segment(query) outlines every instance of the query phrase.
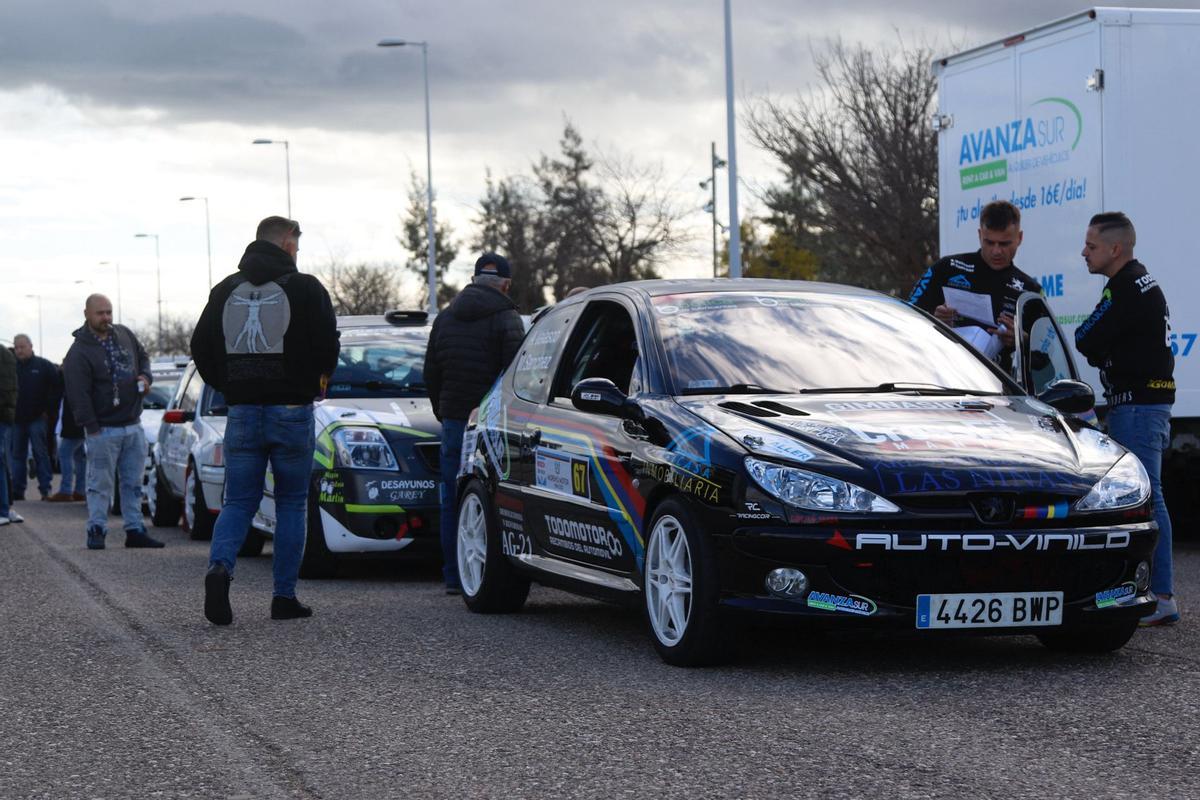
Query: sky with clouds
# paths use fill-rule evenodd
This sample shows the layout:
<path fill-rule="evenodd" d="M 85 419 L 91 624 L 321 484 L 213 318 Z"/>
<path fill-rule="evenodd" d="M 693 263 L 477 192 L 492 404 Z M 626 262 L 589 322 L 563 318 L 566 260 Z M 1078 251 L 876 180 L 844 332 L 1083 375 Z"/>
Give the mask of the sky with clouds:
<path fill-rule="evenodd" d="M 468 243 L 487 169 L 499 176 L 526 171 L 542 152 L 555 152 L 565 118 L 574 122 L 591 148 L 661 166 L 696 233 L 695 244 L 670 267 L 673 276 L 704 275 L 710 267 L 704 197 L 696 182 L 707 176 L 710 141 L 726 153 L 722 0 L 490 0 L 204 0 L 3 0 L 0 11 L 0 340 L 29 331 L 40 353 L 59 361 L 81 319 L 82 298 L 101 290 L 120 303 L 124 323 L 152 327 L 158 294 L 153 240 L 135 233 L 159 235 L 161 294 L 166 313 L 195 314 L 209 288 L 203 203 L 178 201 L 189 194 L 210 199 L 214 280 L 233 270 L 260 217 L 286 213 L 284 148 L 250 144 L 257 137 L 289 140 L 293 215 L 303 223 L 301 269 L 340 260 L 398 263 L 404 256 L 396 240 L 410 171 L 426 169 L 420 49 L 375 47 L 381 37 L 428 40 L 434 182 L 440 215 L 453 226 L 462 245 L 456 267 L 460 282 L 473 258 Z M 740 106 L 756 97 L 806 92 L 812 84 L 811 47 L 830 36 L 877 45 L 925 40 L 946 51 L 995 39 L 1085 8 L 1072 1 L 1005 2 L 969 0 L 733 0 L 735 85 Z M 755 208 L 753 190 L 774 180 L 775 166 L 741 130 L 738 141 L 742 215 Z M 1200 7 L 1200 2 L 1160 2 L 1155 6 Z M 38 298 L 39 294 L 45 343 L 38 341 Z"/>

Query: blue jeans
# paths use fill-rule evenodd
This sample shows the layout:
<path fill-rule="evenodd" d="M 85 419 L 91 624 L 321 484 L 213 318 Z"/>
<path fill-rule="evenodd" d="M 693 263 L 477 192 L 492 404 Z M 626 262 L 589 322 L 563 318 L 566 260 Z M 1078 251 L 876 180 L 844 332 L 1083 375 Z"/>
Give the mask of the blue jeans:
<path fill-rule="evenodd" d="M 0 517 L 7 517 L 10 511 L 11 499 L 9 493 L 10 470 L 9 465 L 9 441 L 13 424 L 0 422 Z"/>
<path fill-rule="evenodd" d="M 38 487 L 42 495 L 48 495 L 51 491 L 52 472 L 47 439 L 47 422 L 43 417 L 28 423 L 18 423 L 14 425 L 11 446 L 11 466 L 13 473 L 13 491 L 18 495 L 24 495 L 28 478 L 28 452 L 32 448 Z"/>
<path fill-rule="evenodd" d="M 115 471 L 118 479 L 124 527 L 125 531 L 144 530 L 142 514 L 142 488 L 147 444 L 140 422 L 122 427 L 103 427 L 98 434 L 87 436 L 87 491 L 88 527 L 106 530 Z"/>
<path fill-rule="evenodd" d="M 440 452 L 441 491 L 440 496 L 440 536 L 443 558 L 443 575 L 447 587 L 460 588 L 461 585 L 457 567 L 457 511 L 456 494 L 457 474 L 461 456 L 463 438 L 467 420 L 443 419 Z"/>
<path fill-rule="evenodd" d="M 305 543 L 307 498 L 312 470 L 315 439 L 312 406 L 258 405 L 234 405 L 229 408 L 224 439 L 225 491 L 221 512 L 215 524 L 210 553 L 210 566 L 220 563 L 233 575 L 237 554 L 243 544 L 263 496 L 266 470 L 269 462 L 273 474 L 276 523 L 273 545 L 274 595 L 293 598 Z"/>
<path fill-rule="evenodd" d="M 61 472 L 61 478 L 59 490 L 59 494 L 76 494 L 83 495 L 86 491 L 86 453 L 83 439 L 65 438 L 60 441 L 59 452 L 59 457 Z"/>
<path fill-rule="evenodd" d="M 1159 530 L 1159 537 L 1153 559 L 1151 588 L 1157 594 L 1173 594 L 1172 529 L 1161 486 L 1161 472 L 1163 453 L 1170 445 L 1170 419 L 1171 405 L 1122 405 L 1109 410 L 1106 422 L 1108 433 L 1112 438 L 1139 458 L 1150 477 L 1153 511 Z"/>

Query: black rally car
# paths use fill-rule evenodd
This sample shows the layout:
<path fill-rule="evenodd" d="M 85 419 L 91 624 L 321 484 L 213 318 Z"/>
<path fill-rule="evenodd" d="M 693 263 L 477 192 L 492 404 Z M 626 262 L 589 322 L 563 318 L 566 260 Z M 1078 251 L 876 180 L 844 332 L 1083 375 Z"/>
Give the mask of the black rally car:
<path fill-rule="evenodd" d="M 458 490 L 458 558 L 466 603 L 474 611 L 513 611 L 522 607 L 531 580 L 598 597 L 640 602 L 660 656 L 674 664 L 699 664 L 728 655 L 728 635 L 742 613 L 835 626 L 894 626 L 926 632 L 1034 633 L 1049 647 L 1104 652 L 1123 646 L 1156 603 L 1148 584 L 1155 537 L 1147 475 L 1137 459 L 1081 418 L 1095 403 L 1090 387 L 1078 381 L 1061 333 L 1040 297 L 1025 294 L 1018 305 L 1014 381 L 935 319 L 893 298 L 859 289 L 804 281 L 646 281 L 593 290 L 550 308 L 536 320 L 512 366 L 484 399 L 465 435 Z"/>

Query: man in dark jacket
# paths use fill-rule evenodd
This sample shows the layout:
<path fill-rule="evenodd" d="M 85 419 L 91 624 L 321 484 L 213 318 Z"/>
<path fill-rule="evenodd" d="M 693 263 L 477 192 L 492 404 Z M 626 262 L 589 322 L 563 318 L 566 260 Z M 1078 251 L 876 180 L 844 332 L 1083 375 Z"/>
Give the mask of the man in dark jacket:
<path fill-rule="evenodd" d="M 205 588 L 205 617 L 214 624 L 227 625 L 233 621 L 228 592 L 237 557 L 262 498 L 267 464 L 272 468 L 277 525 L 274 535 L 272 620 L 310 617 L 313 610 L 296 599 L 295 589 L 305 542 L 305 517 L 315 442 L 312 402 L 336 366 L 339 349 L 336 319 L 328 293 L 316 277 L 297 272 L 296 260 L 301 232 L 297 222 L 283 217 L 268 217 L 259 224 L 255 241 L 248 246 L 236 272 L 214 287 L 191 339 L 191 354 L 204 381 L 223 393 L 229 408 L 224 442 L 225 498 L 214 529 Z"/>
<path fill-rule="evenodd" d="M 434 413 L 442 423 L 440 459 L 442 481 L 440 531 L 444 562 L 443 571 L 448 594 L 461 594 L 461 584 L 457 566 L 457 535 L 456 480 L 466 422 L 470 414 L 516 355 L 525 332 L 515 304 L 507 296 L 511 283 L 511 269 L 507 259 L 495 253 L 485 253 L 476 262 L 473 280 L 434 321 L 424 362 L 424 375 Z"/>
<path fill-rule="evenodd" d="M 11 508 L 11 498 L 9 493 L 10 473 L 9 444 L 14 421 L 17 401 L 17 366 L 15 357 L 8 347 L 0 345 L 0 526 L 23 521 L 22 517 Z"/>
<path fill-rule="evenodd" d="M 17 366 L 18 394 L 11 448 L 11 462 L 13 473 L 13 500 L 24 500 L 28 477 L 28 453 L 32 450 L 37 481 L 42 500 L 48 500 L 51 489 L 52 473 L 48 439 L 52 414 L 56 409 L 61 390 L 59 386 L 57 366 L 44 358 L 35 355 L 31 339 L 25 334 L 17 334 L 13 340 Z"/>
<path fill-rule="evenodd" d="M 147 445 L 140 421 L 143 399 L 152 382 L 148 355 L 133 332 L 124 326 L 112 324 L 112 304 L 104 295 L 92 294 L 85 303 L 85 325 L 74 332 L 74 341 L 63 362 L 66 396 L 76 421 L 86 432 L 87 462 L 87 502 L 88 508 L 87 545 L 88 549 L 104 549 L 114 472 L 118 478 L 127 548 L 163 547 L 163 543 L 147 535 L 142 518 L 142 486 Z"/>
<path fill-rule="evenodd" d="M 1090 273 L 1108 277 L 1099 304 L 1075 332 L 1076 347 L 1091 365 L 1099 368 L 1108 407 L 1106 424 L 1111 437 L 1138 457 L 1149 476 L 1155 518 L 1160 532 L 1153 560 L 1151 586 L 1158 599 L 1157 612 L 1140 620 L 1143 625 L 1171 624 L 1181 619 L 1173 593 L 1172 556 L 1172 527 L 1161 489 L 1162 454 L 1170 446 L 1170 420 L 1176 385 L 1173 378 L 1174 359 L 1169 342 L 1170 333 L 1169 310 L 1163 291 L 1134 254 L 1136 235 L 1132 222 L 1121 212 L 1097 214 L 1090 220 L 1082 253 Z"/>

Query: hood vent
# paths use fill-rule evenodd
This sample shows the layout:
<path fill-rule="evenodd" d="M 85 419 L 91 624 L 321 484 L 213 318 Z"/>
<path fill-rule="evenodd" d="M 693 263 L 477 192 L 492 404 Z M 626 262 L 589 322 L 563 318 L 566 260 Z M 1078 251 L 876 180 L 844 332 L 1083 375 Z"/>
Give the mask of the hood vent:
<path fill-rule="evenodd" d="M 754 403 L 757 407 L 777 412 L 782 414 L 794 416 L 809 416 L 809 412 L 793 407 L 777 401 L 768 400 Z"/>
<path fill-rule="evenodd" d="M 726 410 L 761 418 L 772 418 L 781 415 L 770 410 L 746 403 L 737 401 L 721 402 L 718 406 Z"/>

